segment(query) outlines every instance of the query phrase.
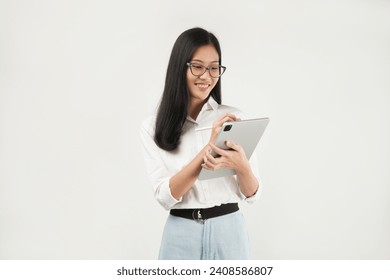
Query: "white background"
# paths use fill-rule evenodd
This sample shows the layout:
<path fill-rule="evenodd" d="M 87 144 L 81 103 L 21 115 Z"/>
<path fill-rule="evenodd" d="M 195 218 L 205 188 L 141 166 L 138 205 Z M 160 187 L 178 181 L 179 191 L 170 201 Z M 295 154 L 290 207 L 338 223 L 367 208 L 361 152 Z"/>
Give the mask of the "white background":
<path fill-rule="evenodd" d="M 260 144 L 258 154 L 264 190 L 261 199 L 253 205 L 242 205 L 250 232 L 254 259 L 390 259 L 390 0 L 266 1 L 156 1 L 10 1 L 0 3 L 0 259 L 156 259 L 167 213 L 154 199 L 144 168 L 138 131 L 140 122 L 155 111 L 162 92 L 170 51 L 178 35 L 186 29 L 198 26 L 211 30 L 221 41 L 224 65 L 229 68 L 222 78 L 223 102 L 241 109 L 250 117 L 271 117 L 271 122 Z"/>

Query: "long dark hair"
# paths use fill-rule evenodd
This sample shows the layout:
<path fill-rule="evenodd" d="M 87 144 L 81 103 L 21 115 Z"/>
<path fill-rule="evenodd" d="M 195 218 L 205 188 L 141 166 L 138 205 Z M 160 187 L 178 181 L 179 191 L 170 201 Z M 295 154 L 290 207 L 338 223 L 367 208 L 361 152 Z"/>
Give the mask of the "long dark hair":
<path fill-rule="evenodd" d="M 156 125 L 154 140 L 159 147 L 167 151 L 173 151 L 179 146 L 183 126 L 187 116 L 188 107 L 190 95 L 187 85 L 187 80 L 186 75 L 188 67 L 186 63 L 190 61 L 195 51 L 200 47 L 206 45 L 213 45 L 217 51 L 219 56 L 219 64 L 221 64 L 221 51 L 219 43 L 216 37 L 211 33 L 201 28 L 192 28 L 182 33 L 177 39 L 173 47 L 168 65 L 164 90 L 157 114 Z M 210 94 L 220 105 L 221 103 L 221 80 L 220 78 Z"/>

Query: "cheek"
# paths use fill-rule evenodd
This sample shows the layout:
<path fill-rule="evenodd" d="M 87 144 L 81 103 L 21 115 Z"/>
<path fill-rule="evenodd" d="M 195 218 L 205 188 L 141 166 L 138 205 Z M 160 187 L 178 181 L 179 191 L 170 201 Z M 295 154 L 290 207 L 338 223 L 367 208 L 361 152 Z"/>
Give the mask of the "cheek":
<path fill-rule="evenodd" d="M 218 83 L 219 79 L 213 79 L 212 84 L 213 82 L 212 87 L 214 88 L 217 83 Z"/>
<path fill-rule="evenodd" d="M 186 81 L 187 79 L 187 86 L 190 86 L 193 82 L 193 75 L 192 74 L 187 72 Z"/>

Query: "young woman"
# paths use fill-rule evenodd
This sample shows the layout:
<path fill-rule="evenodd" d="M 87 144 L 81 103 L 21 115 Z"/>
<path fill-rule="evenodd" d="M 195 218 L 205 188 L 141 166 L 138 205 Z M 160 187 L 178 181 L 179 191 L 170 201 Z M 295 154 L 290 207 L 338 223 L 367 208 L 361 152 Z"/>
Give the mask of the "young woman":
<path fill-rule="evenodd" d="M 158 259 L 248 259 L 250 255 L 249 241 L 243 216 L 238 208 L 238 202 L 245 200 L 249 202 L 256 200 L 260 193 L 256 161 L 249 162 L 239 144 L 228 140 L 227 144 L 232 150 L 221 150 L 213 144 L 223 123 L 239 119 L 241 113 L 238 109 L 221 104 L 221 77 L 226 69 L 221 63 L 221 50 L 218 40 L 212 33 L 200 28 L 193 28 L 182 33 L 174 43 L 167 70 L 165 86 L 157 115 L 144 121 L 141 127 L 141 133 L 147 170 L 154 189 L 154 194 L 159 203 L 170 212 L 165 226 Z M 236 175 L 201 181 L 197 179 L 202 168 L 213 170 L 221 168 L 235 169 Z M 212 150 L 221 156 L 214 158 L 211 154 Z M 208 130 L 196 130 L 204 127 L 213 127 Z"/>

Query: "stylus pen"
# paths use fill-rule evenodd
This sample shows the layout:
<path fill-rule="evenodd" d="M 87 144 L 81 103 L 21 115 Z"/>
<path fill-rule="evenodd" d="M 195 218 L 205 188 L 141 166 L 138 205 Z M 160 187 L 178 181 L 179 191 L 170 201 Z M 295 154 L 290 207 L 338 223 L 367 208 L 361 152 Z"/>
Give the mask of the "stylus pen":
<path fill-rule="evenodd" d="M 200 131 L 212 129 L 212 126 L 207 126 L 209 127 L 203 127 L 195 129 L 195 131 Z"/>

